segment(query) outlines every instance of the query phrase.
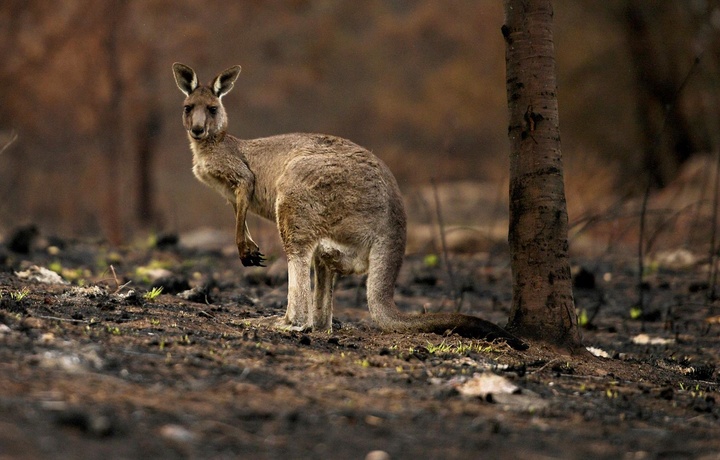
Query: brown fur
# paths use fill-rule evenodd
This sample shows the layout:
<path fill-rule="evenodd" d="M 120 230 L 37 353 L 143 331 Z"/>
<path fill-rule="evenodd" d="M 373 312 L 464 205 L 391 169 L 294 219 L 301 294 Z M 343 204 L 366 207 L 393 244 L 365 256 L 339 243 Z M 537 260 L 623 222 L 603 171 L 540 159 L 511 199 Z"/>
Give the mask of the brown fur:
<path fill-rule="evenodd" d="M 524 348 L 524 343 L 497 326 L 479 318 L 458 314 L 407 315 L 398 310 L 393 300 L 395 283 L 403 261 L 406 239 L 406 220 L 402 197 L 393 175 L 383 162 L 367 150 L 345 139 L 321 134 L 288 134 L 244 141 L 227 134 L 227 116 L 220 98 L 230 91 L 240 72 L 240 66 L 231 67 L 220 74 L 207 86 L 200 85 L 194 70 L 177 62 L 172 66 L 177 84 L 185 96 L 183 120 L 193 154 L 193 171 L 198 179 L 216 190 L 233 205 L 236 216 L 236 244 L 243 265 L 262 265 L 264 259 L 245 224 L 247 210 L 276 222 L 288 260 L 288 308 L 280 326 L 301 330 L 329 330 L 332 326 L 332 293 L 336 275 L 367 273 L 367 300 L 372 319 L 383 331 L 454 332 L 467 336 L 506 339 L 513 347 Z M 311 289 L 311 273 L 314 273 L 314 294 Z"/>

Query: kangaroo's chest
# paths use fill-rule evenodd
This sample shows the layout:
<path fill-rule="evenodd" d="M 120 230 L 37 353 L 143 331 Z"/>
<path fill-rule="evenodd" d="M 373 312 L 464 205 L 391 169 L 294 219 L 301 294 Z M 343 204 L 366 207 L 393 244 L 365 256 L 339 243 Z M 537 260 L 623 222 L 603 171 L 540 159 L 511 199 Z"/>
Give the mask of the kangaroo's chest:
<path fill-rule="evenodd" d="M 262 174 L 258 176 L 252 171 L 247 163 L 237 155 L 217 153 L 209 155 L 200 152 L 193 155 L 193 172 L 197 179 L 216 191 L 233 205 L 240 196 L 247 199 L 250 211 L 269 220 L 275 220 L 275 202 L 276 194 L 273 181 Z"/>
<path fill-rule="evenodd" d="M 221 158 L 217 155 L 207 154 L 193 147 L 193 173 L 197 179 L 217 192 L 230 202 L 234 204 L 236 193 L 239 187 L 252 182 L 252 175 L 245 165 L 240 161 L 231 161 Z"/>
<path fill-rule="evenodd" d="M 209 167 L 201 158 L 195 161 L 192 169 L 195 176 L 198 180 L 219 193 L 231 203 L 235 203 L 235 186 L 227 180 L 226 175 L 214 168 Z"/>

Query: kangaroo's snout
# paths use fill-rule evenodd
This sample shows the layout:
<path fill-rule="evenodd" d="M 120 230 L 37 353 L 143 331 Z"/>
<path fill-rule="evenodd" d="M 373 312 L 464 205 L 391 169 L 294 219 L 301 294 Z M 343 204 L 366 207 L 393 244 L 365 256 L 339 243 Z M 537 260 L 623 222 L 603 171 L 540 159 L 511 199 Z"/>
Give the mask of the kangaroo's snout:
<path fill-rule="evenodd" d="M 202 139 L 205 133 L 205 129 L 204 126 L 197 126 L 197 125 L 191 127 L 190 132 L 191 136 L 196 139 Z"/>
<path fill-rule="evenodd" d="M 193 100 L 191 106 L 191 110 L 186 110 L 184 114 L 184 121 L 186 129 L 192 138 L 199 141 L 208 137 L 215 129 L 212 125 L 212 119 L 208 119 L 206 112 L 207 102 L 200 100 Z"/>

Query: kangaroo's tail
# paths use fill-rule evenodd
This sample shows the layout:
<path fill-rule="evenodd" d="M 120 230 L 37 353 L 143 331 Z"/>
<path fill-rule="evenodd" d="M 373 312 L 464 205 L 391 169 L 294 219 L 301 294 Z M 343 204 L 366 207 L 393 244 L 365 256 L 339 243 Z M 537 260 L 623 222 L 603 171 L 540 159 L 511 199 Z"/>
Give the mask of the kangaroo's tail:
<path fill-rule="evenodd" d="M 502 340 L 516 350 L 526 350 L 529 346 L 522 340 L 493 323 L 477 317 L 455 313 L 445 313 L 410 315 L 398 312 L 391 318 L 383 318 L 382 324 L 379 323 L 380 328 L 386 331 L 411 331 L 444 334 L 448 332 L 455 333 L 467 338 L 479 338 L 490 341 Z"/>

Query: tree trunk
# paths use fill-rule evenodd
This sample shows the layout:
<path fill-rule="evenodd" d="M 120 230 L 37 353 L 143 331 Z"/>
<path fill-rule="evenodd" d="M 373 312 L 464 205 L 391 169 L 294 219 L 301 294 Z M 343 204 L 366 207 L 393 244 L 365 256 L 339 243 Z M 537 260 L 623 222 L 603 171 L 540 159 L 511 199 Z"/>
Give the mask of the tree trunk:
<path fill-rule="evenodd" d="M 136 140 L 137 174 L 137 194 L 136 217 L 142 228 L 147 229 L 158 223 L 156 212 L 154 182 L 153 178 L 154 162 L 161 125 L 161 115 L 154 105 L 153 108 L 149 108 L 145 119 L 138 129 L 138 135 Z"/>
<path fill-rule="evenodd" d="M 134 104 L 139 115 L 135 127 L 135 170 L 136 204 L 135 213 L 137 221 L 143 230 L 158 230 L 162 225 L 156 201 L 155 178 L 155 163 L 163 122 L 162 106 L 159 96 L 161 92 L 158 80 L 157 62 L 159 61 L 157 47 L 149 45 L 143 48 L 142 54 L 134 53 L 140 63 L 136 72 L 144 83 L 135 87 Z"/>
<path fill-rule="evenodd" d="M 509 135 L 511 144 L 510 161 L 510 210 L 509 241 L 513 282 L 513 298 L 508 330 L 526 338 L 544 341 L 553 345 L 572 350 L 582 347 L 574 304 L 568 252 L 567 229 L 567 212 L 564 189 L 556 90 L 555 59 L 552 29 L 553 8 L 550 0 L 505 0 L 505 25 L 501 28 L 506 44 L 507 93 L 510 116 Z"/>
<path fill-rule="evenodd" d="M 103 152 L 106 162 L 106 175 L 102 214 L 105 234 L 111 244 L 117 245 L 123 242 L 123 222 L 120 204 L 121 161 L 123 136 L 122 131 L 123 122 L 122 111 L 122 102 L 124 94 L 124 86 L 121 74 L 120 57 L 120 30 L 127 4 L 126 0 L 116 0 L 108 4 L 108 29 L 104 45 L 106 53 L 106 66 L 110 89 L 109 99 L 106 106 L 106 110 L 102 116 L 101 130 L 100 134 L 103 138 Z"/>

